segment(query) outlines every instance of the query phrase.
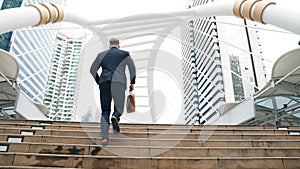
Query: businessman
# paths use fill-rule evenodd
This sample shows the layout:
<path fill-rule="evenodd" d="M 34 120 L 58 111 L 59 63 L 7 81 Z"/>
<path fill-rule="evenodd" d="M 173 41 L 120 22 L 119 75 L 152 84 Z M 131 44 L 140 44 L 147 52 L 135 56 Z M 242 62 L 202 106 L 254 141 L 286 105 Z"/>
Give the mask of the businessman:
<path fill-rule="evenodd" d="M 118 49 L 120 48 L 119 40 L 115 38 L 111 38 L 109 41 L 110 44 L 108 49 L 98 54 L 90 69 L 90 72 L 98 85 L 100 90 L 100 98 L 102 114 L 101 115 L 101 134 L 102 140 L 100 144 L 106 146 L 109 142 L 109 133 L 108 135 L 109 127 L 109 119 L 111 112 L 111 105 L 112 99 L 114 102 L 114 110 L 111 119 L 114 134 L 118 134 L 120 132 L 119 121 L 124 109 L 125 96 L 125 92 L 127 84 L 127 80 L 125 74 L 126 66 L 128 67 L 130 76 L 130 83 L 129 90 L 133 91 L 136 77 L 136 70 L 135 65 L 128 51 Z M 102 71 L 100 77 L 97 72 L 101 66 Z"/>

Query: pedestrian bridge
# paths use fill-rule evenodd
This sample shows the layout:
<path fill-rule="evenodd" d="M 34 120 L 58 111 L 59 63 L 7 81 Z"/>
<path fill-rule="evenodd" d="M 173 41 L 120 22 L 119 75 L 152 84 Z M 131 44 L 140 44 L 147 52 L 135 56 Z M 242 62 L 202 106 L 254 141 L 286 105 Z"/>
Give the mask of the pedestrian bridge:
<path fill-rule="evenodd" d="M 170 38 L 169 34 L 179 25 L 186 23 L 190 20 L 212 16 L 232 16 L 265 24 L 270 24 L 294 33 L 300 35 L 300 12 L 297 6 L 289 3 L 285 5 L 281 5 L 269 0 L 227 0 L 225 1 L 218 1 L 184 10 L 157 14 L 139 14 L 122 18 L 101 19 L 101 15 L 98 20 L 91 20 L 83 17 L 75 11 L 71 11 L 55 4 L 32 4 L 25 7 L 8 9 L 0 11 L 0 34 L 10 31 L 30 26 L 36 27 L 47 24 L 53 24 L 61 22 L 68 22 L 77 24 L 92 31 L 95 35 L 89 43 L 101 43 L 103 47 L 108 46 L 108 40 L 111 36 L 118 37 L 122 41 L 133 40 L 127 44 L 123 47 L 130 48 L 136 48 L 141 45 L 147 46 L 142 49 L 131 52 L 134 53 L 142 53 L 145 57 L 144 59 L 138 58 L 134 58 L 135 62 L 141 62 L 140 66 L 138 70 L 152 69 L 155 65 L 156 57 L 158 50 L 166 38 Z M 283 124 L 299 124 L 299 120 L 295 115 L 299 113 L 300 106 L 298 97 L 299 95 L 299 70 L 300 62 L 297 57 L 300 55 L 300 50 L 297 49 L 288 53 L 280 58 L 276 63 L 273 69 L 271 81 L 264 88 L 253 95 L 252 102 L 243 102 L 248 106 L 254 109 L 254 101 L 262 102 L 268 99 L 272 100 L 274 104 L 269 107 L 261 107 L 258 103 L 257 109 L 260 113 L 258 114 L 254 111 L 242 121 L 237 121 L 233 119 L 232 123 L 267 124 L 277 123 L 279 119 L 289 121 Z M 0 54 L 1 59 L 0 70 L 2 84 L 0 89 L 1 95 L 1 106 L 10 105 L 19 105 L 17 112 L 19 116 L 27 119 L 44 117 L 45 109 L 42 105 L 34 104 L 24 97 L 17 85 L 18 64 L 14 57 L 2 50 Z M 158 106 L 151 103 L 150 92 L 154 91 L 153 76 L 153 72 L 148 71 L 139 77 L 146 79 L 146 85 L 136 87 L 146 89 L 146 94 L 139 97 L 148 99 L 149 104 L 143 106 L 155 110 Z M 223 119 L 234 117 L 238 110 L 238 103 L 229 103 L 218 109 L 220 113 L 216 122 L 222 123 Z M 276 104 L 276 97 L 284 97 L 290 99 L 292 104 L 288 104 L 283 110 L 277 111 Z M 28 115 L 22 106 L 15 103 L 19 103 L 21 99 L 37 111 L 34 115 Z M 157 118 L 155 112 L 150 110 L 149 117 L 154 120 Z M 3 112 L 3 117 L 11 117 L 8 112 Z M 87 58 L 87 66 L 92 62 L 93 58 Z M 153 37 L 146 40 L 140 40 L 149 36 Z M 94 57 L 97 53 L 88 53 Z M 85 86 L 89 89 L 92 86 Z"/>

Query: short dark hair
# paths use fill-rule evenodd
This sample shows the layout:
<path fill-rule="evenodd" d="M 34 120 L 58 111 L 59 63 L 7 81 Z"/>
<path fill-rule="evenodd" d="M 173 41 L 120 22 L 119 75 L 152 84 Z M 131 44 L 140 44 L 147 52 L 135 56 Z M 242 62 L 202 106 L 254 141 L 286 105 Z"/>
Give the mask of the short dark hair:
<path fill-rule="evenodd" d="M 119 40 L 116 38 L 111 38 L 109 41 L 110 45 L 119 45 Z"/>

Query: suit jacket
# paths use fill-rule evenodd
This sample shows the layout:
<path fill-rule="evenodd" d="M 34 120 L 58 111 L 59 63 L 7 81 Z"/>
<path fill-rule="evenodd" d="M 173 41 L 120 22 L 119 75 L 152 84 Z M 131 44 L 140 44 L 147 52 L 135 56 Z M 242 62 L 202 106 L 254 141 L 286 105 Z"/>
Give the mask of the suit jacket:
<path fill-rule="evenodd" d="M 90 69 L 90 72 L 94 78 L 97 84 L 99 85 L 106 82 L 118 82 L 127 85 L 126 75 L 125 74 L 126 66 L 127 64 L 129 70 L 130 76 L 130 83 L 135 85 L 136 71 L 135 65 L 128 51 L 121 50 L 115 47 L 111 48 L 106 50 L 98 54 Z M 97 72 L 100 67 L 102 68 L 102 72 L 100 76 L 100 78 Z"/>

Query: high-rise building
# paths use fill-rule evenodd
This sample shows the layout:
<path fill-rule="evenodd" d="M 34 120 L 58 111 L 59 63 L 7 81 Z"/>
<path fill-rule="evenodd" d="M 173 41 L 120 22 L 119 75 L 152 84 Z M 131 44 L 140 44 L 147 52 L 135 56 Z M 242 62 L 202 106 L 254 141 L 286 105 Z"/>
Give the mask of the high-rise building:
<path fill-rule="evenodd" d="M 259 40 L 254 23 L 233 17 L 217 17 L 213 16 L 209 17 L 190 21 L 188 25 L 184 26 L 182 32 L 183 43 L 182 47 L 183 55 L 183 60 L 182 64 L 184 76 L 184 98 L 185 120 L 187 124 L 208 124 L 213 121 L 218 117 L 219 112 L 218 108 L 225 103 L 236 102 L 240 101 L 252 95 L 258 89 L 254 86 L 262 87 L 266 83 L 265 74 L 261 53 Z M 194 0 L 191 6 L 196 6 L 208 3 L 208 0 Z"/>
<path fill-rule="evenodd" d="M 38 103 L 42 103 L 45 90 L 46 83 L 47 77 L 55 40 L 57 32 L 56 28 L 61 27 L 59 23 L 57 24 L 48 24 L 33 28 L 34 27 L 28 27 L 16 30 L 15 31 L 0 35 L 0 44 L 1 48 L 8 51 L 18 59 L 20 67 L 20 70 L 18 78 L 18 83 L 21 90 L 33 101 Z M 4 0 L 1 9 L 13 7 L 25 6 L 29 4 L 44 3 L 55 3 L 59 5 L 64 5 L 65 0 Z"/>
<path fill-rule="evenodd" d="M 13 32 L 6 32 L 8 33 L 1 34 L 0 37 L 0 48 L 6 51 L 9 51 L 11 43 L 11 40 Z M 0 0 L 0 9 L 2 10 L 12 8 L 20 7 L 22 3 L 23 0 Z"/>
<path fill-rule="evenodd" d="M 62 33 L 59 33 L 56 40 L 54 51 L 51 62 L 51 67 L 49 73 L 46 89 L 44 100 L 44 104 L 50 107 L 50 111 L 48 116 L 51 119 L 69 121 L 75 119 L 74 109 L 75 109 L 77 79 L 79 79 L 78 69 L 80 56 L 83 43 L 83 38 L 74 38 Z"/>

